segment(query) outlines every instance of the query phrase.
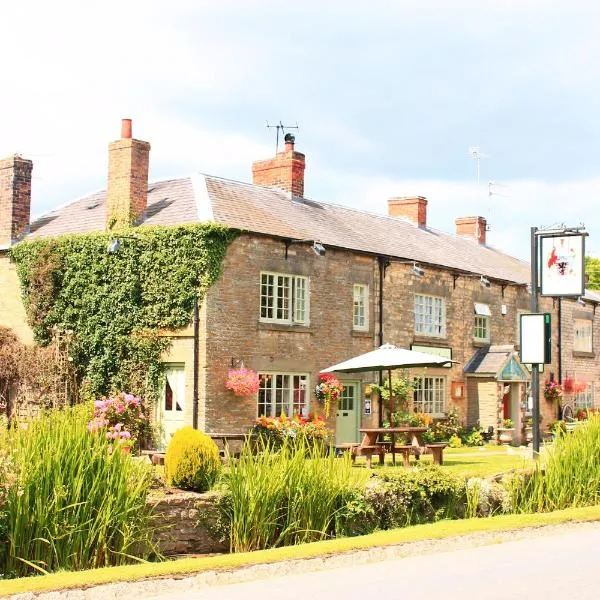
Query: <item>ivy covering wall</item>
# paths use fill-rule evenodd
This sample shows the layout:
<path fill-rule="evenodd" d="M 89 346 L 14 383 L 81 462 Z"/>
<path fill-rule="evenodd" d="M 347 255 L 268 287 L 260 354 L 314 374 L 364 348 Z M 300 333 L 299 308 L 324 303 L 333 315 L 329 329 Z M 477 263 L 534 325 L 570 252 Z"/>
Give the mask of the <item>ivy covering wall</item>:
<path fill-rule="evenodd" d="M 197 288 L 200 302 L 209 286 L 219 277 L 223 260 L 228 246 L 237 234 L 225 227 L 211 223 L 175 227 L 147 227 L 111 234 L 85 234 L 22 242 L 11 249 L 11 258 L 17 267 L 29 323 L 39 344 L 46 345 L 51 340 L 54 327 L 73 332 L 71 354 L 78 371 L 83 397 L 94 397 L 115 390 L 127 390 L 150 399 L 157 398 L 162 371 L 161 356 L 171 343 L 167 332 L 190 325 L 193 314 L 194 296 Z M 115 253 L 108 253 L 108 244 L 116 237 L 122 243 Z"/>

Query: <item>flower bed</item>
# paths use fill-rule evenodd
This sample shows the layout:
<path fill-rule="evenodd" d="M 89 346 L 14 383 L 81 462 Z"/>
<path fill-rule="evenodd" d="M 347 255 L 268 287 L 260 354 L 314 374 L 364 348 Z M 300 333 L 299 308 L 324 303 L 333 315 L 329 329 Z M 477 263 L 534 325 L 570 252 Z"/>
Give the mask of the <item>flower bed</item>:
<path fill-rule="evenodd" d="M 329 433 L 323 418 L 314 414 L 310 414 L 307 419 L 298 415 L 291 418 L 282 415 L 276 418 L 268 417 L 261 417 L 256 420 L 253 430 L 253 433 L 264 441 L 268 441 L 279 445 L 288 440 L 302 439 L 310 443 L 319 442 L 324 442 L 327 438 Z"/>

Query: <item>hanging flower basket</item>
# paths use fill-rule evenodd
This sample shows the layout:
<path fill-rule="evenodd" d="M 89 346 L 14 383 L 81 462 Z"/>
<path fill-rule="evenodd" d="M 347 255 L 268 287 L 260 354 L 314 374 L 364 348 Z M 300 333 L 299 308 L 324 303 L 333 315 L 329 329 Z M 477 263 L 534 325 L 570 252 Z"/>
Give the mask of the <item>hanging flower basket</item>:
<path fill-rule="evenodd" d="M 563 381 L 563 388 L 564 392 L 569 393 L 579 393 L 585 391 L 587 388 L 587 382 L 577 380 L 575 377 L 565 377 Z"/>
<path fill-rule="evenodd" d="M 551 402 L 560 401 L 562 398 L 562 389 L 561 385 L 554 381 L 549 380 L 545 382 L 544 391 L 544 396 L 547 401 Z"/>
<path fill-rule="evenodd" d="M 328 373 L 319 375 L 319 382 L 315 388 L 315 395 L 317 399 L 322 405 L 326 419 L 329 415 L 331 404 L 337 402 L 338 399 L 344 388 L 343 384 L 333 375 Z"/>
<path fill-rule="evenodd" d="M 225 387 L 233 392 L 236 396 L 247 397 L 256 394 L 259 389 L 259 375 L 253 370 L 242 367 L 241 368 L 229 370 L 226 382 Z"/>

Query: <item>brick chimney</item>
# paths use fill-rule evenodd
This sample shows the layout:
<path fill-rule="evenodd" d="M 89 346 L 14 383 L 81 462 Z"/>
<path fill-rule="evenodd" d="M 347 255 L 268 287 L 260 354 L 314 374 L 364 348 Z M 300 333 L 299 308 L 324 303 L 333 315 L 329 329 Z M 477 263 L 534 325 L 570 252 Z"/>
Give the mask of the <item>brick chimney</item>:
<path fill-rule="evenodd" d="M 32 161 L 23 158 L 18 155 L 10 157 L 0 161 L 0 247 L 8 247 L 17 241 L 24 234 L 28 232 L 30 221 L 31 193 L 31 177 L 33 165 Z"/>
<path fill-rule="evenodd" d="M 266 187 L 274 187 L 290 193 L 295 196 L 303 197 L 304 193 L 304 185 L 305 155 L 294 150 L 295 137 L 289 133 L 285 135 L 285 146 L 283 152 L 278 152 L 274 158 L 265 160 L 255 161 L 252 165 L 253 184 Z"/>
<path fill-rule="evenodd" d="M 392 217 L 402 217 L 411 221 L 419 227 L 424 228 L 427 224 L 427 198 L 420 196 L 414 196 L 410 197 L 401 197 L 388 199 L 388 215 Z"/>
<path fill-rule="evenodd" d="M 122 119 L 121 139 L 109 144 L 109 159 L 107 201 L 107 229 L 129 226 L 139 222 L 147 207 L 148 176 L 150 143 L 138 140 L 132 138 L 132 119 Z"/>
<path fill-rule="evenodd" d="M 456 234 L 459 236 L 472 238 L 478 241 L 481 245 L 486 245 L 486 230 L 487 226 L 486 219 L 480 216 L 474 217 L 465 217 L 457 218 L 455 222 L 456 226 Z"/>

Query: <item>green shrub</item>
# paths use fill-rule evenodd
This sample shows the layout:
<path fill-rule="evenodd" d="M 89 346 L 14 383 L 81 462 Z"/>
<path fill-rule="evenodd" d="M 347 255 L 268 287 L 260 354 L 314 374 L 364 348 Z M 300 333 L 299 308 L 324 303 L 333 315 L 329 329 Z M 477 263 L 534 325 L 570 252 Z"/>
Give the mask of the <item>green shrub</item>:
<path fill-rule="evenodd" d="M 344 518 L 347 514 L 347 506 L 356 497 L 364 475 L 353 472 L 350 456 L 337 457 L 320 445 L 309 444 L 301 437 L 292 445 L 285 441 L 281 447 L 276 448 L 268 442 L 256 453 L 257 448 L 249 443 L 244 445 L 239 460 L 232 462 L 225 483 L 227 492 L 220 505 L 221 521 L 225 523 L 232 551 L 241 552 L 314 541 L 345 532 Z"/>
<path fill-rule="evenodd" d="M 516 512 L 543 512 L 575 507 L 592 505 L 600 503 L 600 417 L 593 417 L 586 424 L 579 426 L 573 433 L 560 435 L 549 449 L 542 464 L 538 464 L 534 470 L 519 474 L 508 481 L 507 486 L 511 495 L 512 508 Z"/>
<path fill-rule="evenodd" d="M 387 529 L 421 523 L 436 521 L 442 519 L 452 519 L 464 516 L 466 500 L 466 484 L 463 478 L 449 473 L 436 466 L 428 466 L 414 471 L 403 471 L 390 475 L 379 476 L 370 480 L 365 490 L 365 499 L 372 509 L 369 515 L 377 521 L 371 525 L 373 529 Z"/>
<path fill-rule="evenodd" d="M 147 559 L 155 553 L 152 537 L 151 513 L 146 501 L 151 481 L 151 469 L 121 452 L 109 453 L 109 442 L 104 435 L 89 432 L 87 426 L 92 411 L 88 405 L 72 409 L 50 412 L 8 431 L 10 474 L 5 504 L 7 535 L 0 571 L 5 577 L 22 576 L 38 572 L 87 569 L 134 562 L 136 558 Z"/>
<path fill-rule="evenodd" d="M 214 441 L 207 435 L 188 426 L 176 431 L 167 449 L 165 457 L 165 473 L 168 484 L 178 488 L 199 492 L 203 492 L 209 490 L 218 478 L 221 466 L 219 451 Z"/>
<path fill-rule="evenodd" d="M 454 434 L 453 434 L 448 441 L 448 444 L 450 448 L 460 448 L 462 445 L 462 440 L 458 435 Z"/>
<path fill-rule="evenodd" d="M 478 446 L 484 446 L 484 440 L 481 432 L 478 428 L 474 428 L 470 431 L 466 431 L 462 437 L 464 444 L 471 447 Z"/>

